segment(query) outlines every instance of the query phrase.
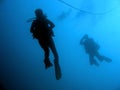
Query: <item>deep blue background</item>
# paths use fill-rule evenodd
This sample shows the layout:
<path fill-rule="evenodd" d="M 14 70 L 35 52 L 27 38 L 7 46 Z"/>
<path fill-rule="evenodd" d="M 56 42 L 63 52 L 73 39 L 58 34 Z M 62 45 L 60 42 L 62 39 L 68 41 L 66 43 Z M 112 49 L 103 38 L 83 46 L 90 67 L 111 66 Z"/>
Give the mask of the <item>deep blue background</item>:
<path fill-rule="evenodd" d="M 2 83 L 7 90 L 117 90 L 117 88 L 120 88 L 120 1 L 118 0 L 63 0 L 66 2 L 75 7 L 85 11 L 86 12 L 82 12 L 74 9 L 62 3 L 58 0 L 2 0 L 0 3 L 0 83 Z M 54 29 L 55 36 L 54 39 L 59 56 L 60 60 L 60 64 L 62 72 L 62 78 L 56 81 L 53 67 L 47 70 L 45 70 L 43 62 L 44 54 L 43 56 L 43 51 L 38 44 L 37 40 L 33 39 L 30 32 L 30 28 L 31 22 L 27 23 L 26 21 L 30 18 L 34 17 L 34 9 L 41 8 L 46 14 L 50 20 L 54 22 L 56 26 Z M 83 47 L 79 45 L 80 39 L 86 32 L 90 37 L 94 38 L 96 42 L 100 44 L 101 48 L 100 49 L 100 53 L 111 58 L 113 60 L 112 63 L 101 62 L 99 67 L 94 66 L 90 66 L 88 56 L 85 52 Z M 52 53 L 50 57 L 53 63 L 53 56 Z"/>

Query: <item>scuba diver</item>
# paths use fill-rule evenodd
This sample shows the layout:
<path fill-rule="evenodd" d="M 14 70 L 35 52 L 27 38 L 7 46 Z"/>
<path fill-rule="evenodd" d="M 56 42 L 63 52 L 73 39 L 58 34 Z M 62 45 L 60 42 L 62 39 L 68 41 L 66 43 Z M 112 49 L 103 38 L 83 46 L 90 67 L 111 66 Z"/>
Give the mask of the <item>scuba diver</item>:
<path fill-rule="evenodd" d="M 46 15 L 44 15 L 43 11 L 40 9 L 36 9 L 35 12 L 36 17 L 35 20 L 32 21 L 32 23 L 30 31 L 33 35 L 33 38 L 37 39 L 41 47 L 44 51 L 44 60 L 45 68 L 47 69 L 51 67 L 52 65 L 53 67 L 53 65 L 50 60 L 49 58 L 50 48 L 54 56 L 54 62 L 56 77 L 58 81 L 61 77 L 61 72 L 59 64 L 59 59 L 57 51 L 52 37 L 54 36 L 54 34 L 52 30 L 55 26 L 54 23 L 53 23 L 48 19 L 47 19 Z"/>
<path fill-rule="evenodd" d="M 51 49 L 54 55 L 56 63 L 57 61 L 58 63 L 58 54 L 56 50 L 54 42 L 52 38 L 52 36 L 54 36 L 52 29 L 56 26 L 51 22 L 51 21 L 47 19 L 46 15 L 44 15 L 42 10 L 41 9 L 37 9 L 35 10 L 36 20 L 33 21 L 31 27 L 30 32 L 33 33 L 33 38 L 36 38 L 38 41 L 43 50 L 44 50 L 45 54 L 44 62 L 45 66 L 46 69 L 52 66 L 52 64 L 49 59 L 49 54 L 50 50 L 48 49 Z"/>
<path fill-rule="evenodd" d="M 84 46 L 86 52 L 89 56 L 89 61 L 92 66 L 93 64 L 97 66 L 99 66 L 98 62 L 96 61 L 94 57 L 96 56 L 97 57 L 99 61 L 101 61 L 106 60 L 104 61 L 109 62 L 113 61 L 109 58 L 103 55 L 100 55 L 100 53 L 98 51 L 100 47 L 92 38 L 89 38 L 87 34 L 85 34 L 80 41 L 80 44 Z"/>

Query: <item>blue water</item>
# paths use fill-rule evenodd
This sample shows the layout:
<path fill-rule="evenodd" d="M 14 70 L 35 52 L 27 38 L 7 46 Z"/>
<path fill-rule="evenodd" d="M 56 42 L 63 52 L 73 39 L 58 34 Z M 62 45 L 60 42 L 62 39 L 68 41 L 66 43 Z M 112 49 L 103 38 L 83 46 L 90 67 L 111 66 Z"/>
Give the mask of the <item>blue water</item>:
<path fill-rule="evenodd" d="M 0 3 L 0 82 L 6 90 L 119 90 L 120 86 L 120 44 L 120 0 L 63 0 L 74 7 L 71 7 L 63 3 L 58 0 L 1 0 Z M 47 70 L 44 67 L 43 61 L 44 57 L 43 51 L 36 40 L 32 38 L 32 36 L 30 32 L 30 28 L 31 22 L 25 22 L 30 18 L 34 17 L 34 9 L 41 8 L 50 20 L 54 22 L 55 26 L 54 31 L 55 35 L 54 39 L 57 50 L 60 58 L 59 62 L 61 67 L 62 73 L 62 77 L 59 81 L 55 79 L 54 67 L 52 67 Z M 100 44 L 100 48 L 99 52 L 104 55 L 109 57 L 112 59 L 112 63 L 102 62 L 98 61 L 100 65 L 99 67 L 95 66 L 91 66 L 89 63 L 88 56 L 85 52 L 84 48 L 79 43 L 82 36 L 87 33 L 91 37 L 98 43 Z M 50 56 L 52 63 L 53 61 L 53 53 Z"/>

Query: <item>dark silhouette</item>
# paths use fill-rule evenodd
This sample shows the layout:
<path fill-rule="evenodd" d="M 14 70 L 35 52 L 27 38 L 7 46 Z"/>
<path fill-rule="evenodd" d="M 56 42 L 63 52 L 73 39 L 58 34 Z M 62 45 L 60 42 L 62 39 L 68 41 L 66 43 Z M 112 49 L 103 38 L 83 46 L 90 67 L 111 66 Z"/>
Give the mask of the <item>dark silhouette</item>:
<path fill-rule="evenodd" d="M 70 8 L 69 10 L 65 12 L 64 11 L 56 18 L 60 21 L 61 21 L 65 19 L 70 15 L 72 10 Z"/>
<path fill-rule="evenodd" d="M 34 19 L 32 23 L 30 32 L 33 34 L 33 38 L 37 39 L 42 49 L 44 50 L 45 54 L 44 54 L 45 56 L 44 61 L 45 67 L 46 69 L 54 65 L 50 62 L 49 56 L 50 50 L 50 48 L 54 56 L 54 63 L 56 67 L 56 65 L 59 66 L 59 60 L 58 54 L 54 43 L 52 36 L 54 36 L 54 34 L 52 30 L 55 26 L 51 21 L 47 19 L 46 15 L 44 15 L 42 10 L 40 9 L 36 9 L 35 12 L 36 17 L 35 21 Z M 59 70 L 57 66 L 57 70 L 58 70 L 60 71 L 57 71 L 57 75 L 59 72 L 59 77 L 58 75 L 59 79 L 61 77 L 60 66 L 59 68 Z"/>
<path fill-rule="evenodd" d="M 82 38 L 80 42 L 81 45 L 84 45 L 85 50 L 88 55 L 89 53 L 89 60 L 91 65 L 96 64 L 94 65 L 99 66 L 98 62 L 96 61 L 94 57 L 96 56 L 98 59 L 99 60 L 101 61 L 106 60 L 104 61 L 109 62 L 113 61 L 109 58 L 105 56 L 101 55 L 100 54 L 98 51 L 100 47 L 91 37 L 90 39 L 86 33 Z"/>

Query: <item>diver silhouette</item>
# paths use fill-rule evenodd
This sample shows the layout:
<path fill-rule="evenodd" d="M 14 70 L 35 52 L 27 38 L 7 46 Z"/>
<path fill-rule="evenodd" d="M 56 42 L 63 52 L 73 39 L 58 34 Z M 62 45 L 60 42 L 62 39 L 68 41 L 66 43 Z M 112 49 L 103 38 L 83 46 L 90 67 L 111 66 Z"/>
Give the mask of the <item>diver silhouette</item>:
<path fill-rule="evenodd" d="M 87 34 L 85 34 L 80 41 L 80 44 L 84 46 L 86 53 L 89 54 L 89 61 L 92 66 L 93 64 L 97 66 L 99 66 L 98 62 L 96 61 L 94 57 L 96 56 L 97 57 L 99 61 L 103 61 L 104 60 L 109 63 L 109 62 L 113 61 L 111 59 L 103 55 L 100 55 L 100 53 L 98 51 L 100 47 L 92 38 L 89 38 Z"/>
<path fill-rule="evenodd" d="M 33 20 L 30 31 L 33 35 L 33 38 L 37 39 L 41 47 L 44 51 L 44 57 L 45 55 L 44 61 L 45 67 L 46 69 L 54 65 L 50 62 L 49 56 L 50 50 L 50 48 L 52 52 L 54 56 L 55 71 L 56 69 L 57 71 L 56 70 L 58 77 L 57 76 L 58 80 L 61 76 L 61 73 L 59 65 L 59 59 L 57 51 L 52 37 L 54 36 L 54 34 L 52 30 L 55 26 L 53 22 L 52 22 L 48 19 L 47 19 L 46 15 L 44 15 L 43 11 L 40 9 L 36 9 L 35 12 L 36 18 L 37 19 Z"/>

